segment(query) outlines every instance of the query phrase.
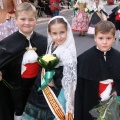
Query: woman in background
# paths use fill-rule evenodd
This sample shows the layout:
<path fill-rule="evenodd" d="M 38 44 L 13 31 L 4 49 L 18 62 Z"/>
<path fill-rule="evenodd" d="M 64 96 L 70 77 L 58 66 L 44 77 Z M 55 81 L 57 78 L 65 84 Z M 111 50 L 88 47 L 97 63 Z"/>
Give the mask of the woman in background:
<path fill-rule="evenodd" d="M 51 10 L 53 14 L 53 18 L 54 16 L 58 16 L 59 14 L 60 9 L 60 5 L 59 4 L 61 0 L 50 0 L 50 10 Z"/>
<path fill-rule="evenodd" d="M 94 28 L 96 24 L 102 20 L 107 20 L 107 18 L 109 18 L 108 14 L 107 14 L 103 4 L 102 1 L 98 0 L 94 0 L 93 4 L 90 10 L 88 11 L 91 15 L 91 17 L 89 25 L 88 32 L 86 33 L 90 34 L 94 34 Z"/>
<path fill-rule="evenodd" d="M 14 15 L 16 7 L 17 7 L 17 5 L 21 3 L 21 0 L 0 0 L 0 40 L 1 40 L 17 30 L 17 28 L 15 24 L 13 18 L 14 20 L 15 15 Z"/>
<path fill-rule="evenodd" d="M 77 9 L 78 9 L 76 14 L 73 18 L 72 22 L 72 26 L 70 27 L 72 27 L 72 31 L 75 32 L 79 32 L 79 36 L 85 36 L 85 32 L 87 32 L 89 23 L 88 15 L 85 11 L 86 6 L 87 4 L 86 0 L 78 0 L 75 5 L 74 8 Z"/>

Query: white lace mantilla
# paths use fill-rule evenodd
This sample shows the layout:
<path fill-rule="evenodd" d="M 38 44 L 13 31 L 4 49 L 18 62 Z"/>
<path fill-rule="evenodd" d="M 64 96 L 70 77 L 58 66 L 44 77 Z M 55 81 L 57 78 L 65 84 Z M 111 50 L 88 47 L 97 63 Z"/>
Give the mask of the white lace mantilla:
<path fill-rule="evenodd" d="M 66 19 L 60 16 L 56 16 L 58 17 L 54 17 L 53 19 L 58 18 L 63 18 L 65 22 L 66 22 L 68 26 L 67 35 L 67 39 L 63 44 L 58 46 L 57 48 L 52 54 L 56 54 L 60 60 L 59 65 L 55 67 L 63 66 L 63 73 L 62 84 L 64 91 L 65 98 L 67 102 L 66 103 L 66 115 L 68 112 L 73 114 L 74 112 L 74 99 L 76 86 L 77 78 L 77 72 L 76 68 L 77 62 L 76 52 L 75 43 L 71 29 L 70 25 L 69 24 L 66 20 Z M 48 53 L 50 53 L 51 55 L 51 51 L 52 43 L 49 47 Z M 51 37 L 48 33 L 48 38 L 49 42 L 51 39 Z"/>

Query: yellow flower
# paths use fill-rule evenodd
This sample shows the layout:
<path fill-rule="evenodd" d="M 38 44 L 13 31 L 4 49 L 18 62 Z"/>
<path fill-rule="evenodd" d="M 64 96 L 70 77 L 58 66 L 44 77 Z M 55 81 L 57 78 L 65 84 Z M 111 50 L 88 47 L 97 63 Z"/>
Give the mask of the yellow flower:
<path fill-rule="evenodd" d="M 51 54 L 47 54 L 41 58 L 43 59 L 43 60 L 47 62 L 51 61 L 52 60 L 56 59 L 56 57 L 55 57 Z"/>
<path fill-rule="evenodd" d="M 88 12 L 88 8 L 85 8 L 85 12 Z"/>

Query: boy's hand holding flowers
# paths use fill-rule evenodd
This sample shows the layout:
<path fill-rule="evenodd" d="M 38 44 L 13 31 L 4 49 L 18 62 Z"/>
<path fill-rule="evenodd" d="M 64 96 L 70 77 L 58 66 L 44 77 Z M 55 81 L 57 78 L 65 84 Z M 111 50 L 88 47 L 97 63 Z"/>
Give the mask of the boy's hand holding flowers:
<path fill-rule="evenodd" d="M 55 66 L 59 63 L 59 60 L 55 54 L 47 54 L 41 57 L 37 57 L 39 58 L 37 60 L 40 65 L 45 69 L 45 74 L 43 70 L 42 72 L 43 74 L 42 78 L 41 87 L 38 88 L 38 92 L 39 91 L 43 89 L 50 83 L 52 79 L 54 74 L 55 74 L 55 71 L 53 70 Z"/>

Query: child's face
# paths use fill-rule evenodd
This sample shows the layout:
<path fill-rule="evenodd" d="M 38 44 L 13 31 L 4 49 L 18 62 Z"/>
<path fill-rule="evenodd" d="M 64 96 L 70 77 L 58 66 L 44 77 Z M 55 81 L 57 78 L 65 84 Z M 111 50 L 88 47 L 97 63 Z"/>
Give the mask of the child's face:
<path fill-rule="evenodd" d="M 49 34 L 51 35 L 52 39 L 56 46 L 61 45 L 66 41 L 67 35 L 67 31 L 64 24 L 60 23 L 57 23 L 53 25 L 52 24 L 50 28 L 51 32 Z"/>
<path fill-rule="evenodd" d="M 97 46 L 101 51 L 106 52 L 111 48 L 113 43 L 114 43 L 115 39 L 115 37 L 111 32 L 104 34 L 103 34 L 99 32 L 100 33 L 96 33 L 98 34 L 94 36 L 94 40 L 95 40 Z"/>
<path fill-rule="evenodd" d="M 36 23 L 36 19 L 34 13 L 31 11 L 23 11 L 18 13 L 18 17 L 14 20 L 16 20 L 16 23 L 20 31 L 26 36 L 27 36 L 32 32 L 35 27 Z"/>

